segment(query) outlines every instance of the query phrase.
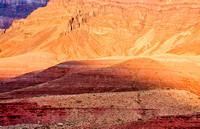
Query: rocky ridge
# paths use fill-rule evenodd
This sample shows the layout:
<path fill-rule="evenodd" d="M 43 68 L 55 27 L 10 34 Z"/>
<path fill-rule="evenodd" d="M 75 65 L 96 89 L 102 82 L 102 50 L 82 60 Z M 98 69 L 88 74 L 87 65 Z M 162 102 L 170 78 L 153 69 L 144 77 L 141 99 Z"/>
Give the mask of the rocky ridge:
<path fill-rule="evenodd" d="M 199 36 L 200 32 L 199 17 L 199 1 L 144 1 L 122 1 L 118 0 L 112 1 L 78 0 L 66 1 L 68 0 L 51 0 L 46 7 L 38 9 L 25 19 L 14 21 L 10 29 L 7 30 L 5 34 L 0 35 L 0 47 L 1 51 L 0 56 L 2 58 L 16 58 L 20 55 L 27 55 L 37 53 L 49 53 L 45 55 L 53 56 L 56 58 L 58 63 L 75 59 L 91 59 L 110 56 L 128 56 L 168 54 L 187 55 L 199 56 Z M 20 65 L 25 65 L 22 61 Z M 24 73 L 29 71 L 24 69 Z M 32 71 L 38 70 L 40 69 L 32 69 Z M 47 60 L 50 57 L 46 56 Z"/>
<path fill-rule="evenodd" d="M 25 19 L 14 21 L 11 27 L 4 33 L 0 34 L 0 110 L 0 125 L 7 127 L 12 127 L 17 124 L 22 124 L 29 127 L 50 128 L 129 128 L 137 127 L 140 128 L 145 127 L 166 128 L 175 127 L 179 128 L 194 127 L 198 128 L 200 121 L 199 117 L 200 83 L 200 66 L 199 43 L 200 27 L 199 20 L 200 16 L 199 0 L 104 0 L 51 0 L 46 7 L 37 9 Z"/>

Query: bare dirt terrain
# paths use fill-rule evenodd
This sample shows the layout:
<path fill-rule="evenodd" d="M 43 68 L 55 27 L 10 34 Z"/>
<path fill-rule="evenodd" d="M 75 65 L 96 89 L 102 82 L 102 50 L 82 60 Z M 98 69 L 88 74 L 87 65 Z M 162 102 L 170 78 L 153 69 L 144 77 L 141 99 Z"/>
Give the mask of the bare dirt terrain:
<path fill-rule="evenodd" d="M 10 28 L 5 30 L 5 33 L 0 33 L 0 127 L 5 128 L 68 128 L 163 128 L 200 128 L 200 57 L 199 53 L 200 45 L 200 0 L 104 0 L 50 0 L 46 7 L 39 8 L 32 13 L 25 19 L 15 21 Z"/>

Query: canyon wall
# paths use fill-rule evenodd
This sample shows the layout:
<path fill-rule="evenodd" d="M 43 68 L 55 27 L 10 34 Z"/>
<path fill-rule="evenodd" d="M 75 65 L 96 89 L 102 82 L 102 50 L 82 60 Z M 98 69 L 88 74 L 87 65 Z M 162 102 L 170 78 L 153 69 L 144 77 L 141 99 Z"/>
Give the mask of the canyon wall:
<path fill-rule="evenodd" d="M 15 20 L 9 29 L 4 29 L 0 30 L 0 126 L 7 126 L 4 128 L 12 128 L 26 124 L 31 128 L 37 124 L 43 128 L 85 128 L 131 128 L 136 127 L 140 128 L 144 127 L 149 128 L 198 128 L 200 120 L 200 50 L 200 0 L 51 0 L 45 7 L 39 8 L 32 13 L 25 19 Z"/>
<path fill-rule="evenodd" d="M 14 19 L 18 19 L 25 18 L 32 12 L 39 7 L 47 6 L 46 5 L 48 1 L 49 0 L 0 0 L 0 27 L 1 29 L 5 29 L 9 28 L 12 23 Z"/>
<path fill-rule="evenodd" d="M 200 3 L 197 1 L 173 1 L 169 2 L 161 1 L 156 2 L 150 1 L 133 1 L 125 0 L 127 1 L 114 0 L 116 1 L 75 0 L 70 1 L 66 0 L 52 0 L 47 7 L 41 8 L 35 11 L 26 19 L 15 21 L 8 33 L 3 36 L 4 45 L 0 42 L 0 48 L 7 51 L 1 53 L 0 57 L 4 57 L 15 56 L 20 54 L 24 54 L 30 51 L 35 52 L 46 52 L 55 53 L 57 57 L 64 58 L 63 61 L 70 59 L 90 58 L 110 56 L 120 56 L 145 55 L 171 53 L 176 54 L 199 55 L 198 47 L 200 30 L 199 32 L 200 23 Z M 13 40 L 12 41 L 5 40 L 8 35 L 14 32 L 14 31 L 21 35 L 20 39 L 13 35 Z M 14 52 L 13 52 L 12 48 L 17 46 L 19 44 L 27 44 L 24 42 L 29 42 L 28 51 L 23 46 Z M 37 37 L 40 38 L 40 42 L 33 42 L 33 37 Z M 42 35 L 48 35 L 48 40 L 43 40 Z M 12 44 L 12 42 L 16 42 L 15 45 L 8 46 L 8 44 Z M 83 52 L 91 51 L 87 54 L 79 54 Z M 50 48 L 54 46 L 55 51 Z M 186 46 L 190 48 L 185 50 Z M 70 45 L 72 49 L 68 49 Z M 87 46 L 87 49 L 83 48 Z"/>
<path fill-rule="evenodd" d="M 40 55 L 48 60 L 53 58 L 57 60 L 56 63 L 72 60 L 101 58 L 111 56 L 145 56 L 169 54 L 198 56 L 200 54 L 199 50 L 200 46 L 200 0 L 190 0 L 179 1 L 175 0 L 168 1 L 154 0 L 149 1 L 145 0 L 142 1 L 136 0 L 78 0 L 51 0 L 46 7 L 39 8 L 25 19 L 15 20 L 10 28 L 6 30 L 6 33 L 0 35 L 0 61 L 4 61 L 1 65 L 2 68 L 7 67 L 5 59 L 9 58 L 9 64 L 13 64 L 8 66 L 10 70 L 17 64 L 18 68 L 28 64 L 21 61 L 17 61 L 18 58 L 28 58 L 33 55 Z M 22 73 L 40 69 L 31 66 L 28 70 L 24 70 Z M 44 67 L 50 66 L 47 62 Z M 39 66 L 43 68 L 42 65 Z"/>

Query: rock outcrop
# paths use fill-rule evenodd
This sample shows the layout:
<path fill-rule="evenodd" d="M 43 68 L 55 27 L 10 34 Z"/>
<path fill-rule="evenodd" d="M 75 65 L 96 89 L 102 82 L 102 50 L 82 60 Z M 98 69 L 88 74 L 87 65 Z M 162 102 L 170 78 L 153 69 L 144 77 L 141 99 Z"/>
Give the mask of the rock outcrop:
<path fill-rule="evenodd" d="M 16 124 L 29 124 L 30 128 L 37 126 L 45 125 L 49 128 L 61 127 L 65 128 L 131 128 L 135 127 L 158 128 L 167 128 L 173 127 L 182 128 L 199 127 L 200 97 L 200 44 L 200 0 L 50 0 L 46 7 L 39 8 L 32 13 L 25 19 L 15 20 L 10 28 L 2 31 L 0 37 L 0 126 L 11 127 Z"/>
<path fill-rule="evenodd" d="M 49 53 L 45 55 L 51 54 L 56 57 L 58 63 L 69 60 L 80 59 L 91 59 L 110 56 L 129 56 L 166 54 L 166 53 L 182 55 L 199 55 L 199 37 L 200 33 L 199 28 L 200 15 L 199 10 L 200 3 L 196 0 L 190 1 L 178 1 L 174 0 L 168 1 L 148 1 L 144 0 L 142 1 L 136 0 L 132 1 L 126 0 L 127 1 L 117 0 L 112 1 L 106 0 L 102 1 L 88 0 L 51 0 L 46 7 L 40 8 L 35 11 L 25 19 L 19 20 L 15 20 L 10 28 L 2 35 L 0 35 L 0 58 L 12 58 L 11 60 L 21 55 L 27 55 L 30 53 Z M 31 71 L 25 69 L 22 67 L 23 70 L 17 75 Z M 24 65 L 23 61 L 20 65 Z M 32 71 L 40 69 L 32 69 Z M 13 62 L 13 69 L 15 66 Z M 1 70 L 0 73 L 2 75 Z"/>

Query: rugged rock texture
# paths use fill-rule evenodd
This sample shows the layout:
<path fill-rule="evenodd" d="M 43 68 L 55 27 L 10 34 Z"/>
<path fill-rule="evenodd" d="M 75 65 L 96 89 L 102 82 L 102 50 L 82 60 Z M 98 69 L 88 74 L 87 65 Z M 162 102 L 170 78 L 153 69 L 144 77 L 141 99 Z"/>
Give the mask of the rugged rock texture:
<path fill-rule="evenodd" d="M 25 18 L 32 12 L 39 7 L 42 7 L 47 5 L 47 2 L 50 0 L 0 0 L 0 27 L 1 29 L 5 29 L 9 28 L 13 21 L 13 20 L 18 19 Z"/>
<path fill-rule="evenodd" d="M 0 125 L 12 126 L 19 123 L 39 125 L 44 124 L 49 124 L 50 128 L 56 128 L 55 124 L 68 128 L 94 128 L 98 127 L 103 128 L 153 127 L 164 128 L 171 127 L 190 127 L 187 123 L 197 128 L 200 122 L 198 113 L 200 110 L 200 66 L 199 43 L 200 28 L 200 0 L 102 0 L 51 0 L 46 7 L 40 8 L 35 11 L 25 19 L 14 21 L 11 27 L 4 32 L 0 34 L 0 76 L 2 80 L 0 83 Z M 22 75 L 14 78 L 10 78 L 18 75 Z"/>
<path fill-rule="evenodd" d="M 7 29 L 12 23 L 14 19 L 15 18 L 3 17 L 5 16 L 0 16 L 0 29 Z"/>
<path fill-rule="evenodd" d="M 0 125 L 7 126 L 18 124 L 34 124 L 27 127 L 35 127 L 35 124 L 47 125 L 51 128 L 55 128 L 55 123 L 62 123 L 61 127 L 72 128 L 106 128 L 145 127 L 192 127 L 198 127 L 199 123 L 199 118 L 195 114 L 200 111 L 199 74 L 200 69 L 198 57 L 185 57 L 170 55 L 165 56 L 139 57 L 121 57 L 121 59 L 107 59 L 76 61 L 71 61 L 60 64 L 42 71 L 38 71 L 27 74 L 0 82 Z M 176 125 L 182 122 L 181 126 Z M 143 120 L 145 122 L 136 122 Z M 183 116 L 175 116 L 180 114 Z M 161 124 L 164 120 L 165 124 Z M 100 94 L 97 92 L 104 92 Z M 154 118 L 159 116 L 159 118 Z"/>
<path fill-rule="evenodd" d="M 199 1 L 148 1 L 127 1 L 116 0 L 112 1 L 78 0 L 51 0 L 46 7 L 38 9 L 25 19 L 15 21 L 10 29 L 7 30 L 5 34 L 0 34 L 0 57 L 2 58 L 15 57 L 29 53 L 33 53 L 43 52 L 52 54 L 57 58 L 58 62 L 62 62 L 73 59 L 90 59 L 109 56 L 123 56 L 146 55 L 151 55 L 164 54 L 168 53 L 182 55 L 199 55 L 199 41 L 200 29 L 199 20 L 200 16 L 199 9 L 200 4 Z M 28 71 L 21 67 L 24 72 L 20 71 L 18 75 Z M 22 66 L 26 62 L 21 62 Z M 15 63 L 13 63 L 13 68 L 15 67 Z M 31 69 L 33 71 L 39 69 Z M 50 57 L 46 56 L 47 60 Z M 0 63 L 2 62 L 0 58 Z"/>
<path fill-rule="evenodd" d="M 15 100 L 8 102 L 4 103 L 0 103 L 0 124 L 3 125 L 26 124 L 41 124 L 52 125 L 56 123 L 61 123 L 67 128 L 89 128 L 94 128 L 103 126 L 124 124 L 119 126 L 126 127 L 134 127 L 134 124 L 129 124 L 131 122 L 141 120 L 147 120 L 148 124 L 144 127 L 151 127 L 153 126 L 148 126 L 150 122 L 155 123 L 156 120 L 148 120 L 149 118 L 153 118 L 156 116 L 163 116 L 160 122 L 164 121 L 169 121 L 171 116 L 167 116 L 169 115 L 188 114 L 193 114 L 200 110 L 200 99 L 195 95 L 188 92 L 183 91 L 171 90 L 155 90 L 151 91 L 130 92 L 118 93 L 112 93 L 90 94 L 75 95 L 51 96 L 37 97 L 29 99 Z M 198 124 L 194 123 L 199 121 L 198 115 L 188 116 L 187 119 L 182 116 L 182 124 L 183 121 L 187 122 L 186 126 L 182 125 L 182 127 L 187 127 L 190 122 L 192 124 L 189 126 L 197 125 L 193 127 L 198 127 Z M 180 122 L 179 116 L 177 117 L 172 117 L 173 123 Z M 166 127 L 159 124 L 155 124 L 154 127 Z M 143 124 L 143 122 L 134 123 L 138 126 Z M 55 126 L 50 127 L 55 129 Z M 170 121 L 168 127 L 171 124 Z M 166 106 L 166 102 L 168 103 Z M 162 115 L 166 115 L 165 117 Z"/>
<path fill-rule="evenodd" d="M 134 122 L 122 125 L 105 126 L 99 128 L 102 129 L 100 128 L 115 129 L 134 128 L 136 129 L 145 128 L 200 128 L 199 121 L 200 123 L 200 113 L 196 113 L 198 114 L 189 115 L 185 115 L 169 116 L 156 117 L 156 118 L 148 120 L 145 121 L 141 120 L 137 122 Z"/>

